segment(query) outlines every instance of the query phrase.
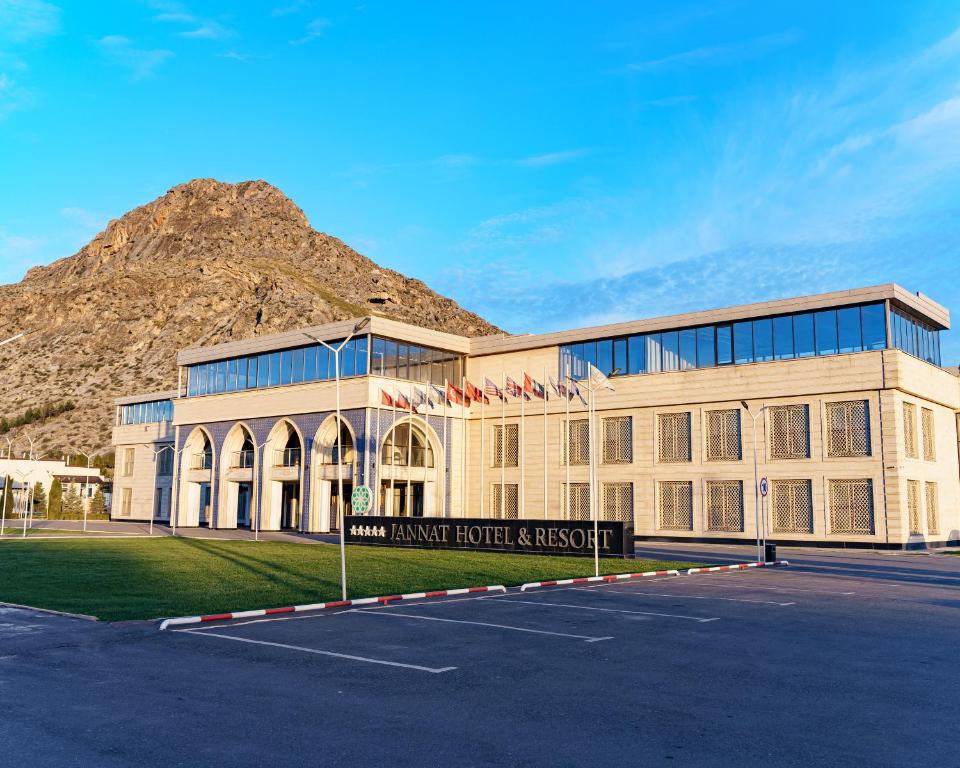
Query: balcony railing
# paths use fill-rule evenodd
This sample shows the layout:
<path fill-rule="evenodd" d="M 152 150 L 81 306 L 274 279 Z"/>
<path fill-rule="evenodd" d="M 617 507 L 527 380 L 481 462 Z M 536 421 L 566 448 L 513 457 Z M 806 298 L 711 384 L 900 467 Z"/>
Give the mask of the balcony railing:
<path fill-rule="evenodd" d="M 301 448 L 288 448 L 281 450 L 274 451 L 274 467 L 296 467 L 300 466 L 301 460 Z"/>
<path fill-rule="evenodd" d="M 339 455 L 337 446 L 335 445 L 330 448 L 329 456 L 325 458 L 325 463 L 334 464 L 351 464 L 355 462 L 355 451 L 353 445 L 344 445 L 342 453 L 342 461 L 338 461 L 338 457 Z"/>
<path fill-rule="evenodd" d="M 419 467 L 433 467 L 433 453 L 431 449 L 414 446 L 410 448 L 406 446 L 394 446 L 391 451 L 389 445 L 384 453 L 384 464 L 389 465 Z"/>
<path fill-rule="evenodd" d="M 251 469 L 254 465 L 254 454 L 253 450 L 242 450 L 240 451 L 236 451 L 231 454 L 230 469 Z"/>
<path fill-rule="evenodd" d="M 212 453 L 208 452 L 198 453 L 192 455 L 190 465 L 191 470 L 208 470 L 212 469 Z"/>

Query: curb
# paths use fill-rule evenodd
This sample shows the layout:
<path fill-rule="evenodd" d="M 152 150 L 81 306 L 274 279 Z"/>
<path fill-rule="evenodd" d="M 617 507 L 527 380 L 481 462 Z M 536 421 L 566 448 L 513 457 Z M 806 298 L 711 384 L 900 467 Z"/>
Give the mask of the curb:
<path fill-rule="evenodd" d="M 720 566 L 693 568 L 684 571 L 674 570 L 646 571 L 648 572 L 608 575 L 526 583 L 521 586 L 521 591 L 535 588 L 596 582 L 612 582 L 658 576 L 669 576 L 690 575 L 709 572 L 740 570 L 757 567 L 784 566 L 790 564 L 785 560 L 765 562 L 755 562 Z"/>
<path fill-rule="evenodd" d="M 4 601 L 0 601 L 0 608 L 10 608 L 28 610 L 45 614 L 60 616 L 84 620 L 98 623 L 99 619 L 95 616 L 84 614 L 67 612 L 27 605 L 13 603 Z"/>
<path fill-rule="evenodd" d="M 442 597 L 464 594 L 491 592 L 506 592 L 506 588 L 501 585 L 487 586 L 392 595 L 291 606 L 187 617 L 169 618 L 162 621 L 159 627 L 160 632 L 172 626 L 186 625 L 278 614 L 334 609 L 379 603 L 384 605 L 397 601 Z"/>

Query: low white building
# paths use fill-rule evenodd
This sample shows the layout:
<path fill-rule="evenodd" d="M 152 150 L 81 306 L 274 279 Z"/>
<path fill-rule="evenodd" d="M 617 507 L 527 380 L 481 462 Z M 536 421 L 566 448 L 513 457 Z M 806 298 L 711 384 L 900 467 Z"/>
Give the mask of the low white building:
<path fill-rule="evenodd" d="M 63 460 L 0 458 L 0 480 L 7 477 L 11 479 L 15 492 L 21 488 L 32 489 L 39 481 L 48 498 L 54 479 L 59 479 L 65 494 L 71 488 L 79 494 L 88 508 L 97 489 L 103 486 L 104 480 L 98 468 L 69 466 Z"/>

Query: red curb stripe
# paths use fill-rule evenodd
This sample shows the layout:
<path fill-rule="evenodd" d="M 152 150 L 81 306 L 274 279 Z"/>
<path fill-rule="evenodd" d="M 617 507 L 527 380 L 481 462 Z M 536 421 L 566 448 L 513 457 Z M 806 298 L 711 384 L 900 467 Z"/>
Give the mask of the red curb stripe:
<path fill-rule="evenodd" d="M 265 615 L 269 615 L 295 612 L 295 608 L 292 606 L 285 606 L 287 607 L 271 608 L 265 610 Z"/>
<path fill-rule="evenodd" d="M 426 592 L 425 595 L 427 597 L 439 597 L 447 595 L 447 590 L 439 591 Z"/>
<path fill-rule="evenodd" d="M 557 581 L 542 581 L 544 582 L 540 582 L 540 586 L 552 586 L 557 584 Z"/>
<path fill-rule="evenodd" d="M 404 598 L 400 595 L 394 595 L 390 596 L 385 596 L 377 598 L 377 601 L 382 604 L 387 604 L 392 601 L 402 600 Z"/>
<path fill-rule="evenodd" d="M 587 583 L 588 579 L 584 577 L 579 577 L 581 578 L 577 578 L 573 579 L 571 583 L 578 584 L 583 583 Z"/>
<path fill-rule="evenodd" d="M 487 592 L 488 588 L 484 586 L 485 587 L 472 587 L 468 589 L 468 592 L 472 593 L 483 592 Z"/>
<path fill-rule="evenodd" d="M 219 620 L 227 620 L 233 618 L 233 613 L 226 613 L 222 614 L 218 614 L 202 616 L 200 617 L 200 621 L 203 622 Z"/>
<path fill-rule="evenodd" d="M 326 609 L 351 606 L 352 602 L 350 599 L 345 601 L 341 600 L 342 601 L 337 601 L 329 602 L 322 604 L 322 608 Z"/>

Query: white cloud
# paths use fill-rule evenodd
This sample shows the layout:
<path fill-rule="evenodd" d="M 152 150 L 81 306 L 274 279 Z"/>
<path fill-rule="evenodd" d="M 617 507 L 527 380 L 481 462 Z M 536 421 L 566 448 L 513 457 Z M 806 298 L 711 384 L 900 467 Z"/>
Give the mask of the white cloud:
<path fill-rule="evenodd" d="M 519 159 L 513 162 L 515 165 L 523 167 L 546 167 L 561 164 L 573 160 L 581 158 L 588 154 L 588 149 L 574 149 L 535 155 Z"/>
<path fill-rule="evenodd" d="M 322 36 L 325 31 L 330 25 L 330 21 L 325 18 L 316 18 L 307 24 L 305 30 L 306 34 L 303 37 L 290 41 L 291 45 L 297 46 L 305 44 L 317 39 Z"/>
<path fill-rule="evenodd" d="M 30 108 L 34 104 L 35 98 L 34 93 L 30 90 L 21 86 L 7 74 L 0 72 L 0 121 L 13 112 L 20 111 Z"/>
<path fill-rule="evenodd" d="M 275 7 L 271 12 L 271 16 L 279 17 L 297 13 L 305 8 L 310 6 L 311 3 L 307 0 L 293 0 L 293 1 L 284 5 Z"/>
<path fill-rule="evenodd" d="M 19 43 L 56 35 L 61 31 L 61 9 L 55 5 L 41 0 L 0 0 L 0 38 Z"/>
<path fill-rule="evenodd" d="M 770 34 L 738 43 L 700 47 L 626 65 L 627 72 L 650 73 L 676 67 L 697 65 L 708 62 L 714 64 L 753 59 L 768 53 L 794 44 L 799 41 L 800 35 L 795 29 L 782 32 Z"/>
<path fill-rule="evenodd" d="M 132 40 L 124 36 L 118 35 L 109 35 L 98 39 L 97 44 L 100 50 L 109 60 L 127 70 L 132 80 L 142 80 L 152 77 L 159 66 L 165 61 L 173 56 L 173 52 L 165 49 L 142 49 L 135 47 Z"/>

